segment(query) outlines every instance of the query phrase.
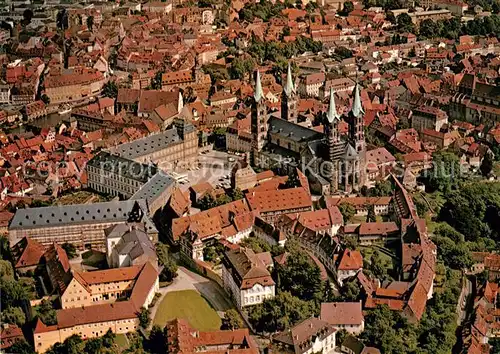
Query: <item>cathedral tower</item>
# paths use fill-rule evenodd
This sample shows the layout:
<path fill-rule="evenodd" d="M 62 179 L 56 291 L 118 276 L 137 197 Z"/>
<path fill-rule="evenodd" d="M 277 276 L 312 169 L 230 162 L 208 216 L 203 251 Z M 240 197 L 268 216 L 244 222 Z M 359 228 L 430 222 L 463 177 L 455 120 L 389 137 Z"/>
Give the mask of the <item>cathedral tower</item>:
<path fill-rule="evenodd" d="M 292 76 L 291 67 L 288 63 L 288 68 L 286 81 L 283 90 L 281 97 L 281 115 L 282 119 L 295 123 L 297 123 L 297 96 Z"/>
<path fill-rule="evenodd" d="M 364 185 L 366 181 L 366 147 L 364 133 L 364 112 L 360 96 L 360 87 L 357 83 L 354 90 L 354 98 L 352 108 L 349 114 L 349 139 L 359 156 L 359 166 L 357 180 L 353 184 L 360 186 Z"/>
<path fill-rule="evenodd" d="M 340 141 L 340 138 L 338 128 L 338 124 L 340 120 L 340 117 L 336 109 L 335 101 L 334 96 L 333 89 L 331 89 L 330 94 L 329 109 L 326 115 L 327 121 L 326 127 L 327 133 L 329 160 L 331 164 L 330 174 L 329 178 L 330 182 L 330 193 L 335 193 L 338 189 L 338 156 L 337 152 Z"/>
<path fill-rule="evenodd" d="M 266 105 L 261 83 L 259 70 L 257 71 L 255 89 L 251 110 L 251 129 L 253 141 L 252 142 L 252 157 L 254 166 L 258 164 L 258 157 L 259 153 L 265 145 L 267 137 L 268 127 L 267 107 Z"/>

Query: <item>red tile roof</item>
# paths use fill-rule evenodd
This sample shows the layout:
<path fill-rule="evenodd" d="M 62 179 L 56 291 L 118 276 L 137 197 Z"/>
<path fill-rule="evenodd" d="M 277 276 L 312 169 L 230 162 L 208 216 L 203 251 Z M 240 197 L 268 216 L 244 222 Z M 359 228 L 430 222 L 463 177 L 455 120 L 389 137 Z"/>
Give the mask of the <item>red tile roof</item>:
<path fill-rule="evenodd" d="M 331 302 L 329 303 L 322 303 L 321 305 L 320 316 L 321 320 L 325 321 L 335 326 L 340 325 L 361 325 L 364 319 L 361 302 Z"/>
<path fill-rule="evenodd" d="M 283 211 L 297 209 L 311 208 L 312 204 L 310 196 L 305 189 L 300 187 L 301 188 L 294 188 L 272 191 L 247 193 L 246 198 L 252 210 L 257 210 L 261 212 Z"/>
<path fill-rule="evenodd" d="M 346 249 L 342 254 L 340 262 L 338 266 L 338 270 L 358 270 L 363 268 L 363 258 L 360 252 L 356 250 L 352 250 Z"/>

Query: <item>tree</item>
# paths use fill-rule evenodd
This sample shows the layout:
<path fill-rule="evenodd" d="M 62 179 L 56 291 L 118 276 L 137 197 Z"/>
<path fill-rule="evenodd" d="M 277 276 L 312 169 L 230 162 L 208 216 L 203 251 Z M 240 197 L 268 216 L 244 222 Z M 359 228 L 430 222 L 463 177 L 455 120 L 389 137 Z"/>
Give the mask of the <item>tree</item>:
<path fill-rule="evenodd" d="M 405 32 L 414 32 L 414 26 L 411 17 L 406 13 L 401 13 L 397 18 L 397 24 L 400 31 Z"/>
<path fill-rule="evenodd" d="M 334 293 L 333 292 L 333 287 L 329 279 L 325 282 L 324 289 L 325 289 L 324 292 L 323 302 L 332 302 L 336 301 L 336 298 Z"/>
<path fill-rule="evenodd" d="M 77 255 L 76 247 L 73 244 L 69 243 L 65 242 L 67 243 L 63 243 L 61 247 L 64 249 L 68 257 L 68 258 L 72 259 L 76 257 Z"/>
<path fill-rule="evenodd" d="M 453 189 L 457 187 L 460 177 L 460 163 L 458 157 L 452 153 L 444 151 L 441 151 L 433 154 L 432 168 L 424 173 L 424 177 L 427 177 L 427 184 L 431 190 L 438 190 L 445 193 L 449 193 Z"/>
<path fill-rule="evenodd" d="M 236 188 L 232 190 L 232 199 L 233 201 L 240 200 L 244 198 L 244 193 L 238 188 Z"/>
<path fill-rule="evenodd" d="M 302 300 L 308 301 L 312 300 L 321 301 L 323 292 L 322 286 L 324 285 L 321 279 L 321 272 L 318 266 L 313 261 L 307 253 L 296 251 L 292 251 L 288 257 L 286 264 L 277 266 L 277 273 L 281 282 L 280 289 L 288 292 Z"/>
<path fill-rule="evenodd" d="M 8 279 L 0 278 L 0 292 L 2 300 L 2 311 L 9 307 L 14 306 L 19 306 L 25 301 L 30 300 L 26 291 L 21 282 L 16 281 L 12 279 Z"/>
<path fill-rule="evenodd" d="M 465 237 L 466 241 L 478 242 L 483 239 L 487 240 L 491 239 L 497 242 L 500 242 L 500 219 L 498 216 L 500 212 L 500 183 L 470 183 L 462 185 L 460 189 L 453 191 L 446 196 L 446 200 L 439 212 L 439 220 L 446 222 Z"/>
<path fill-rule="evenodd" d="M 368 211 L 367 213 L 366 222 L 377 222 L 376 217 L 374 205 L 372 204 L 367 206 Z"/>
<path fill-rule="evenodd" d="M 0 277 L 3 278 L 14 279 L 14 273 L 12 265 L 9 261 L 4 260 L 0 260 Z"/>
<path fill-rule="evenodd" d="M 37 314 L 38 316 L 44 324 L 49 325 L 53 325 L 57 324 L 57 315 L 50 301 L 44 299 L 40 304 L 37 310 Z"/>
<path fill-rule="evenodd" d="M 93 31 L 94 19 L 94 17 L 92 16 L 88 16 L 86 20 L 86 23 L 89 30 L 91 32 Z"/>
<path fill-rule="evenodd" d="M 352 2 L 350 1 L 348 1 L 344 3 L 343 9 L 341 13 L 339 13 L 343 16 L 347 16 L 348 14 L 354 10 L 354 6 Z"/>
<path fill-rule="evenodd" d="M 56 16 L 56 24 L 57 28 L 61 30 L 65 30 L 68 29 L 69 25 L 68 14 L 65 8 L 64 8 L 60 10 L 59 10 Z"/>
<path fill-rule="evenodd" d="M 426 19 L 421 22 L 419 29 L 419 32 L 420 36 L 427 38 L 432 38 L 436 36 L 439 32 L 435 22 L 430 19 Z"/>
<path fill-rule="evenodd" d="M 351 302 L 359 301 L 361 298 L 360 286 L 359 285 L 356 278 L 352 277 L 354 278 L 348 279 L 343 283 L 343 284 L 340 290 L 340 292 L 342 296 L 342 300 L 345 301 L 353 301 Z"/>
<path fill-rule="evenodd" d="M 36 354 L 33 348 L 26 340 L 22 339 L 14 342 L 14 344 L 9 348 L 9 352 L 15 353 L 18 354 Z"/>
<path fill-rule="evenodd" d="M 152 79 L 151 84 L 152 89 L 157 90 L 161 90 L 162 88 L 162 77 L 164 72 L 160 70 L 156 73 L 154 78 Z"/>
<path fill-rule="evenodd" d="M 217 202 L 210 193 L 205 193 L 198 201 L 198 205 L 201 210 L 207 210 L 213 208 L 217 206 Z"/>
<path fill-rule="evenodd" d="M 353 52 L 349 49 L 343 46 L 342 46 L 335 48 L 335 54 L 341 59 L 345 59 L 350 58 L 353 56 Z"/>
<path fill-rule="evenodd" d="M 105 97 L 116 98 L 118 95 L 118 88 L 115 82 L 113 81 L 109 81 L 103 86 L 102 93 Z"/>
<path fill-rule="evenodd" d="M 144 307 L 141 307 L 139 314 L 138 312 L 139 323 L 142 328 L 146 329 L 149 325 L 151 323 L 150 314 L 150 310 Z"/>
<path fill-rule="evenodd" d="M 98 354 L 101 354 L 103 350 L 102 338 L 98 337 L 96 338 L 90 338 L 85 341 L 84 353 L 88 354 L 94 353 Z"/>
<path fill-rule="evenodd" d="M 369 196 L 379 197 L 386 196 L 391 196 L 393 192 L 393 188 L 392 184 L 389 180 L 385 180 L 383 181 L 377 181 L 374 187 L 370 188 L 369 192 Z"/>
<path fill-rule="evenodd" d="M 356 213 L 356 209 L 355 208 L 352 204 L 348 203 L 342 203 L 339 205 L 339 209 L 343 217 L 344 221 L 344 223 L 348 223 Z"/>
<path fill-rule="evenodd" d="M 388 278 L 388 274 L 387 270 L 390 266 L 381 256 L 380 252 L 377 250 L 375 250 L 370 257 L 369 262 L 365 262 L 364 267 L 369 272 L 375 277 L 382 281 Z"/>
<path fill-rule="evenodd" d="M 44 103 L 45 104 L 47 105 L 50 104 L 50 98 L 45 94 L 44 93 L 41 97 L 41 99 Z"/>
<path fill-rule="evenodd" d="M 5 260 L 12 260 L 11 250 L 9 245 L 9 241 L 5 234 L 4 235 L 0 234 L 0 259 Z"/>
<path fill-rule="evenodd" d="M 493 168 L 494 160 L 493 162 L 493 157 L 491 153 L 488 152 L 484 155 L 483 160 L 480 166 L 481 174 L 482 172 L 483 176 L 488 176 L 491 172 Z"/>
<path fill-rule="evenodd" d="M 240 246 L 245 247 L 252 249 L 255 253 L 267 252 L 271 251 L 271 248 L 269 244 L 265 241 L 258 237 L 249 237 L 247 238 L 246 238 L 240 242 Z"/>
<path fill-rule="evenodd" d="M 160 354 L 167 353 L 167 348 L 165 335 L 163 329 L 158 325 L 153 325 L 152 329 L 150 333 L 149 338 L 147 345 L 150 352 L 156 354 Z"/>
<path fill-rule="evenodd" d="M 19 326 L 23 326 L 26 320 L 25 314 L 24 314 L 23 310 L 19 307 L 6 307 L 8 308 L 3 308 L 0 314 L 2 323 L 6 323 L 15 324 Z"/>
<path fill-rule="evenodd" d="M 273 333 L 277 331 L 282 331 L 286 328 L 288 328 L 309 317 L 314 313 L 314 305 L 310 302 L 305 301 L 293 296 L 287 291 L 278 293 L 274 298 L 267 299 L 262 303 L 252 307 L 249 310 L 249 319 L 256 331 L 261 332 Z"/>
<path fill-rule="evenodd" d="M 244 324 L 242 319 L 239 313 L 234 309 L 228 309 L 225 313 L 224 317 L 222 321 L 221 329 L 224 330 L 232 330 L 236 329 L 243 328 Z"/>
<path fill-rule="evenodd" d="M 381 352 L 389 354 L 398 354 L 414 352 L 417 348 L 417 337 L 414 328 L 398 312 L 390 310 L 387 305 L 383 305 L 367 312 L 365 316 L 365 329 L 361 335 L 361 339 L 368 345 L 377 347 Z"/>
<path fill-rule="evenodd" d="M 158 258 L 158 264 L 164 267 L 160 275 L 160 280 L 169 282 L 173 280 L 177 276 L 177 272 L 178 268 L 177 265 L 173 259 L 169 254 L 169 246 L 161 242 L 156 245 L 156 251 Z"/>

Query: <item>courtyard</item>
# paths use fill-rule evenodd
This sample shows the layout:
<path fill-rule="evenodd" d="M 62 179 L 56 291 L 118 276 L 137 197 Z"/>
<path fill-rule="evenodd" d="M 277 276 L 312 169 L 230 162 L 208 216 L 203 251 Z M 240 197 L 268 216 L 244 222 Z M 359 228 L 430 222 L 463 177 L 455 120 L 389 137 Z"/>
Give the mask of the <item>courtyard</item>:
<path fill-rule="evenodd" d="M 195 328 L 201 331 L 218 330 L 221 325 L 221 319 L 217 313 L 203 297 L 196 290 L 182 290 L 167 293 L 163 298 L 156 312 L 153 322 L 154 325 L 158 325 L 163 328 L 169 320 L 176 318 L 181 318 L 185 319 Z"/>

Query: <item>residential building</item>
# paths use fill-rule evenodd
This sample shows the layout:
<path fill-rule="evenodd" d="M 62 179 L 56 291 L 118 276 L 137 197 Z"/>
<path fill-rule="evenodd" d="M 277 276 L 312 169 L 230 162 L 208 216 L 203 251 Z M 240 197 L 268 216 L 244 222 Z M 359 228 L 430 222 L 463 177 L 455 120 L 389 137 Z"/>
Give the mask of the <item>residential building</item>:
<path fill-rule="evenodd" d="M 325 81 L 325 74 L 322 72 L 318 73 L 314 73 L 301 77 L 298 86 L 298 91 L 301 95 L 311 97 L 318 97 L 320 88 L 324 85 Z"/>
<path fill-rule="evenodd" d="M 11 89 L 10 85 L 9 85 L 5 83 L 0 83 L 0 104 L 10 103 L 10 97 Z"/>
<path fill-rule="evenodd" d="M 167 335 L 166 342 L 167 348 L 167 352 L 172 354 L 197 353 L 223 354 L 228 352 L 232 354 L 258 354 L 259 350 L 257 345 L 251 336 L 247 328 L 241 329 L 226 330 L 200 331 L 193 328 L 187 320 L 177 318 L 167 322 L 165 329 Z"/>
<path fill-rule="evenodd" d="M 13 324 L 3 323 L 0 329 L 0 349 L 3 352 L 8 352 L 8 350 L 12 345 L 18 341 L 25 340 L 25 338 L 22 329 L 16 325 Z"/>
<path fill-rule="evenodd" d="M 323 354 L 335 353 L 336 341 L 336 329 L 326 321 L 312 317 L 301 322 L 293 327 L 272 336 L 272 343 L 273 347 L 277 353 L 309 354 L 310 353 L 325 353 Z"/>
<path fill-rule="evenodd" d="M 230 151 L 243 152 L 250 152 L 252 147 L 252 137 L 250 129 L 250 118 L 236 119 L 231 125 L 227 127 L 226 132 L 226 149 Z"/>
<path fill-rule="evenodd" d="M 364 329 L 364 316 L 362 310 L 362 304 L 360 300 L 359 302 L 339 302 L 321 303 L 320 319 L 330 324 L 337 330 L 341 330 L 343 329 L 352 334 L 357 335 L 361 333 Z"/>
<path fill-rule="evenodd" d="M 439 132 L 443 126 L 448 123 L 448 117 L 446 113 L 442 110 L 436 107 L 426 106 L 421 106 L 413 110 L 413 114 L 411 120 L 411 127 L 415 129 L 420 133 L 427 129 L 433 130 Z"/>
<path fill-rule="evenodd" d="M 337 267 L 337 281 L 342 285 L 344 280 L 353 277 L 360 271 L 363 269 L 363 258 L 360 252 L 356 250 L 345 249 L 340 256 L 340 260 Z"/>
<path fill-rule="evenodd" d="M 257 254 L 248 248 L 241 247 L 239 249 L 226 252 L 224 257 L 222 269 L 222 279 L 224 288 L 230 293 L 238 308 L 241 308 L 262 303 L 265 299 L 269 299 L 275 297 L 275 283 L 271 276 L 266 263 L 263 259 L 262 255 L 269 256 L 270 259 L 270 254 L 265 252 Z"/>
<path fill-rule="evenodd" d="M 45 78 L 45 93 L 49 98 L 52 104 L 77 101 L 94 96 L 100 93 L 101 90 L 106 81 L 104 75 L 96 69 L 90 69 L 83 67 L 77 67 L 72 69 L 63 69 L 63 71 L 57 74 L 56 73 L 52 73 Z"/>

